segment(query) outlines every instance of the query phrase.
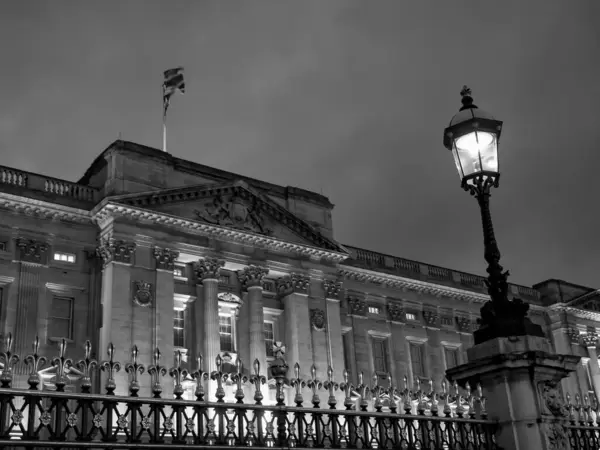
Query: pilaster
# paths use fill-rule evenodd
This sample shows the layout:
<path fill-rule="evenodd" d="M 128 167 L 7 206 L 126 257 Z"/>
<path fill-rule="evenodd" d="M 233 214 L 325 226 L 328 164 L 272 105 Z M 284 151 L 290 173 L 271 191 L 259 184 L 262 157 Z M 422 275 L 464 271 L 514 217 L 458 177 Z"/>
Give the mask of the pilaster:
<path fill-rule="evenodd" d="M 203 351 L 205 358 L 205 368 L 210 373 L 216 369 L 216 359 L 220 352 L 219 320 L 218 309 L 218 282 L 220 273 L 220 269 L 224 266 L 224 261 L 210 257 L 199 260 L 194 266 L 197 277 L 201 282 L 203 286 L 203 324 L 204 328 Z M 215 402 L 216 385 L 209 381 L 208 399 Z"/>
<path fill-rule="evenodd" d="M 600 369 L 597 352 L 598 336 L 595 332 L 589 332 L 581 338 L 584 345 L 587 349 L 589 357 L 589 371 L 592 384 L 591 389 L 595 392 L 596 398 L 600 398 Z"/>
<path fill-rule="evenodd" d="M 334 371 L 335 380 L 339 383 L 343 381 L 343 373 L 345 369 L 344 358 L 344 344 L 343 342 L 339 294 L 342 288 L 342 283 L 331 280 L 323 280 L 323 286 L 327 315 L 326 319 L 327 327 L 326 332 L 329 337 L 329 343 L 331 359 L 331 364 Z"/>
<path fill-rule="evenodd" d="M 249 334 L 249 367 L 251 367 L 255 359 L 259 361 L 261 374 L 267 376 L 267 365 L 266 350 L 264 338 L 264 321 L 262 280 L 268 273 L 268 269 L 252 265 L 238 272 L 239 281 L 242 283 L 243 289 L 247 291 L 247 296 L 249 319 L 248 336 Z"/>

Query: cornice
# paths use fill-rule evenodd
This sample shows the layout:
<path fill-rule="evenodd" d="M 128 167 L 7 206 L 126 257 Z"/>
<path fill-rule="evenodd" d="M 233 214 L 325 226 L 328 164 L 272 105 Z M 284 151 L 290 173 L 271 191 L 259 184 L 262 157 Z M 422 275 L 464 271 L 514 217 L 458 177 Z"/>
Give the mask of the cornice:
<path fill-rule="evenodd" d="M 547 307 L 549 311 L 562 312 L 566 313 L 578 318 L 590 320 L 600 322 L 600 312 L 595 312 L 581 309 L 565 305 L 566 304 L 555 304 Z"/>
<path fill-rule="evenodd" d="M 330 261 L 336 263 L 347 259 L 347 254 L 295 243 L 288 242 L 275 238 L 258 234 L 178 217 L 163 213 L 159 213 L 126 205 L 118 204 L 107 201 L 93 211 L 92 219 L 97 223 L 102 223 L 111 217 L 123 217 L 135 220 L 144 220 L 159 225 L 184 229 L 193 233 L 223 241 L 255 246 L 267 249 L 275 252 L 299 255 L 313 259 Z"/>
<path fill-rule="evenodd" d="M 338 275 L 344 278 L 361 282 L 365 282 L 378 283 L 390 287 L 398 289 L 408 289 L 422 293 L 437 296 L 444 296 L 461 300 L 470 301 L 477 303 L 483 303 L 489 300 L 488 295 L 468 291 L 413 279 L 406 278 L 394 275 L 385 274 L 355 267 L 340 265 L 338 271 Z"/>
<path fill-rule="evenodd" d="M 34 199 L 26 197 L 9 194 L 4 192 L 0 192 L 0 208 L 4 208 L 15 212 L 38 218 L 64 221 L 77 223 L 90 224 L 92 220 L 91 214 L 89 211 Z"/>

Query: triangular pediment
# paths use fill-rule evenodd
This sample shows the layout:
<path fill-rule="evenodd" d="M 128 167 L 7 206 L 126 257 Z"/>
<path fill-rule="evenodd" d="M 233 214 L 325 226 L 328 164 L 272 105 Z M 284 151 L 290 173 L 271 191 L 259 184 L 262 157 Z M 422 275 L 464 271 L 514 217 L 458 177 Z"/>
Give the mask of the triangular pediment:
<path fill-rule="evenodd" d="M 186 219 L 260 235 L 292 243 L 311 246 L 338 252 L 346 253 L 345 249 L 334 241 L 324 236 L 313 227 L 243 181 L 238 181 L 233 183 L 215 184 L 172 189 L 114 197 L 109 199 L 114 202 Z"/>
<path fill-rule="evenodd" d="M 566 306 L 592 312 L 596 312 L 600 313 L 600 291 L 592 291 L 592 292 L 585 294 L 574 299 L 568 302 Z"/>

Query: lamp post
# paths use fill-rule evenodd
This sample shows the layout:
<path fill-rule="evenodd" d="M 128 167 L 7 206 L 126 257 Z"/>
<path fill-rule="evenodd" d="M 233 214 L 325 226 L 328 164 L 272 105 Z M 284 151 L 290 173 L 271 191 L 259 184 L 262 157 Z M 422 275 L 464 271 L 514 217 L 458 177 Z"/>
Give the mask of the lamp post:
<path fill-rule="evenodd" d="M 480 208 L 484 237 L 485 259 L 488 264 L 487 270 L 488 276 L 486 283 L 490 299 L 481 309 L 480 328 L 474 332 L 475 345 L 498 337 L 521 336 L 525 335 L 544 336 L 541 326 L 532 323 L 527 316 L 529 305 L 518 299 L 509 300 L 507 279 L 510 272 L 504 270 L 500 264 L 500 253 L 494 233 L 489 203 L 492 187 L 498 187 L 500 174 L 499 170 L 498 145 L 503 123 L 489 114 L 481 110 L 474 104 L 470 89 L 464 86 L 461 92 L 462 106 L 444 131 L 444 146 L 452 152 L 461 181 L 462 188 L 476 198 Z"/>

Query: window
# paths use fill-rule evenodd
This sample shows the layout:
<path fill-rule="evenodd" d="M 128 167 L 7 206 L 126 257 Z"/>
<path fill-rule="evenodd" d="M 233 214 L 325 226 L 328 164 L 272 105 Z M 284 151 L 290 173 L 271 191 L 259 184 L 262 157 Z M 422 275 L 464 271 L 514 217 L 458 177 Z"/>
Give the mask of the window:
<path fill-rule="evenodd" d="M 232 320 L 231 316 L 219 316 L 219 327 L 220 343 L 220 347 L 221 351 L 226 352 L 234 352 L 233 339 Z"/>
<path fill-rule="evenodd" d="M 174 322 L 173 329 L 174 335 L 173 342 L 175 347 L 184 347 L 185 342 L 184 337 L 184 310 L 176 309 L 178 310 L 174 310 Z"/>
<path fill-rule="evenodd" d="M 57 261 L 69 263 L 75 263 L 75 256 L 74 254 L 58 252 L 54 252 L 54 261 Z"/>
<path fill-rule="evenodd" d="M 230 276 L 228 275 L 220 275 L 219 278 L 219 284 L 222 285 L 229 285 L 230 283 Z"/>
<path fill-rule="evenodd" d="M 48 319 L 48 336 L 51 338 L 59 338 L 72 339 L 73 298 L 61 297 L 53 297 L 50 312 Z"/>
<path fill-rule="evenodd" d="M 352 379 L 352 369 L 351 362 L 352 360 L 350 356 L 351 354 L 351 336 L 352 336 L 350 332 L 347 332 L 342 335 L 343 339 L 343 347 L 344 367 L 348 372 L 350 379 Z"/>
<path fill-rule="evenodd" d="M 458 365 L 458 349 L 456 348 L 446 348 L 448 347 L 444 348 L 444 349 L 446 364 L 446 368 L 448 369 L 454 367 Z"/>
<path fill-rule="evenodd" d="M 274 357 L 274 352 L 273 348 L 274 342 L 274 326 L 272 322 L 264 322 L 264 337 L 266 349 L 266 353 L 267 357 Z"/>
<path fill-rule="evenodd" d="M 369 306 L 368 308 L 368 312 L 371 314 L 380 314 L 380 308 L 376 306 Z"/>
<path fill-rule="evenodd" d="M 416 321 L 416 314 L 412 313 L 406 313 L 406 318 L 407 320 Z"/>
<path fill-rule="evenodd" d="M 0 251 L 7 251 L 7 242 L 3 241 L 0 241 Z"/>
<path fill-rule="evenodd" d="M 387 373 L 386 348 L 386 344 L 385 340 L 381 339 L 377 339 L 373 338 L 372 341 L 372 346 L 374 365 L 375 372 L 380 373 Z"/>
<path fill-rule="evenodd" d="M 424 348 L 423 344 L 409 343 L 411 363 L 412 372 L 414 377 L 421 377 L 425 376 L 424 357 L 423 347 Z"/>
<path fill-rule="evenodd" d="M 175 266 L 174 269 L 173 273 L 175 277 L 178 277 L 185 278 L 186 276 L 185 266 Z"/>

